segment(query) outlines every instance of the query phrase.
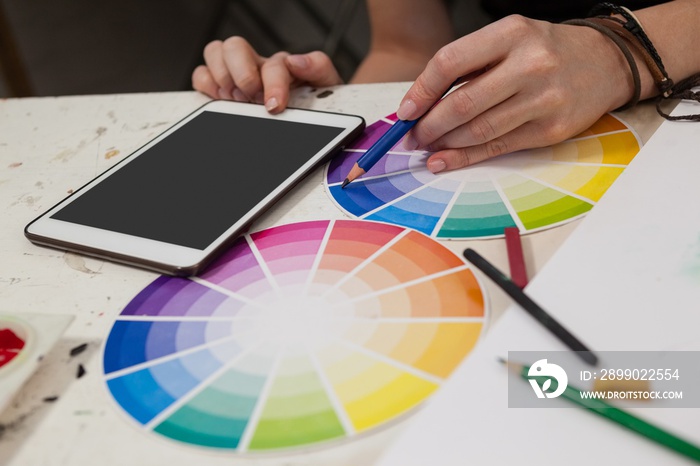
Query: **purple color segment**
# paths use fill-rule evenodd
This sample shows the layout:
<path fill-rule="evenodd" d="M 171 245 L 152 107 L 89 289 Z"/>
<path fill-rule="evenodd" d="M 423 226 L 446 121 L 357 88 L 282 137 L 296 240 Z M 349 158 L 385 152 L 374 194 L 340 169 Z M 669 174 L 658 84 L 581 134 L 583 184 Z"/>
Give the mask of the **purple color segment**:
<path fill-rule="evenodd" d="M 266 282 L 266 278 L 263 271 L 257 261 L 245 238 L 240 238 L 236 243 L 201 274 L 201 278 L 205 280 L 234 292 L 238 292 L 243 289 L 254 283 L 263 284 L 262 289 L 271 289 L 270 285 Z"/>
<path fill-rule="evenodd" d="M 184 278 L 162 276 L 155 280 L 137 295 L 125 308 L 121 315 L 177 316 L 188 315 L 211 315 L 213 311 L 226 297 L 209 289 Z M 170 300 L 177 295 L 176 305 L 169 304 Z"/>
<path fill-rule="evenodd" d="M 180 278 L 172 279 L 167 276 L 160 276 L 140 292 L 137 296 L 133 298 L 121 313 L 123 315 L 158 315 L 168 301 L 189 283 L 189 280 Z"/>
<path fill-rule="evenodd" d="M 343 181 L 353 166 L 364 152 L 360 153 L 356 152 L 343 152 L 333 159 L 329 167 L 327 179 L 329 184 L 338 183 Z M 366 127 L 364 133 L 352 145 L 348 147 L 350 149 L 367 150 L 392 126 L 388 123 L 380 120 Z"/>
<path fill-rule="evenodd" d="M 400 196 L 413 191 L 423 186 L 425 184 L 414 177 L 412 173 L 409 172 L 375 180 L 369 180 L 364 183 L 370 193 L 385 203 L 390 202 Z M 398 197 L 396 194 L 401 193 Z"/>
<path fill-rule="evenodd" d="M 328 168 L 327 179 L 328 184 L 333 184 L 342 182 L 348 174 L 354 165 L 365 152 L 351 152 L 343 151 L 331 160 Z"/>
<path fill-rule="evenodd" d="M 425 166 L 425 161 L 427 157 L 422 154 L 415 156 L 388 154 L 378 161 L 363 177 L 369 177 L 380 176 L 386 174 L 390 174 L 401 171 L 417 169 L 423 169 Z"/>
<path fill-rule="evenodd" d="M 391 126 L 387 121 L 379 120 L 366 128 L 362 136 L 347 148 L 364 151 L 362 152 L 353 152 L 343 151 L 330 162 L 327 175 L 327 184 L 333 184 L 342 182 L 358 160 Z M 412 153 L 419 159 L 420 163 L 415 160 L 408 162 L 406 158 L 413 159 L 413 157 L 387 154 L 368 171 L 364 176 L 377 176 L 423 165 L 428 154 L 423 152 L 410 151 L 404 147 L 403 138 L 389 150 Z M 386 117 L 389 121 L 397 121 L 396 113 Z"/>
<path fill-rule="evenodd" d="M 374 123 L 366 127 L 364 133 L 348 148 L 359 149 L 368 149 L 392 126 L 383 120 L 379 120 Z"/>

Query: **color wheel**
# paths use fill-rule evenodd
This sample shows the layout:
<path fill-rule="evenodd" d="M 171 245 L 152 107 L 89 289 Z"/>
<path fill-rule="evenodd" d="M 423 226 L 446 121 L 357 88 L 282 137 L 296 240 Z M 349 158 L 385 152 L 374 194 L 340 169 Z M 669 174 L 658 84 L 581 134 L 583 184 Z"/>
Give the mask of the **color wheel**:
<path fill-rule="evenodd" d="M 522 234 L 558 225 L 581 216 L 591 209 L 639 151 L 641 144 L 635 133 L 622 121 L 608 113 L 586 131 L 564 142 L 545 148 L 517 152 L 489 160 L 464 169 L 432 174 L 424 165 L 429 152 L 407 150 L 400 141 L 385 157 L 365 174 L 343 189 L 339 186 L 358 159 L 397 119 L 393 114 L 368 126 L 361 138 L 331 161 L 326 170 L 326 187 L 331 197 L 343 211 L 357 218 L 387 222 L 415 229 L 436 238 L 453 239 L 484 238 L 502 236 L 506 227 L 517 227 Z"/>
<path fill-rule="evenodd" d="M 186 443 L 236 452 L 270 452 L 350 438 L 369 432 L 410 412 L 434 392 L 474 347 L 484 325 L 485 305 L 481 287 L 464 261 L 445 247 L 422 233 L 385 223 L 351 220 L 321 220 L 285 225 L 243 236 L 200 276 L 189 279 L 161 276 L 140 292 L 118 316 L 106 342 L 103 361 L 107 387 L 118 404 L 141 428 Z"/>

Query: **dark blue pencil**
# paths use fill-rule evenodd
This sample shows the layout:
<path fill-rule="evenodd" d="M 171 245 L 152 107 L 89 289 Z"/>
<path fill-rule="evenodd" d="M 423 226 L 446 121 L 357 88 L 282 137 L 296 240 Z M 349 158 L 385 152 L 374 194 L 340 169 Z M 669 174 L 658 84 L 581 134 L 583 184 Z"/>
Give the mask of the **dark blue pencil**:
<path fill-rule="evenodd" d="M 380 137 L 370 148 L 367 152 L 365 152 L 355 164 L 343 182 L 340 188 L 345 188 L 349 183 L 365 173 L 377 163 L 395 144 L 399 142 L 418 121 L 419 119 L 413 120 L 399 120 L 391 126 L 387 132 Z M 444 93 L 431 109 L 455 87 L 463 80 L 459 77 Z"/>
<path fill-rule="evenodd" d="M 340 187 L 344 188 L 351 182 L 368 171 L 372 167 L 403 137 L 404 137 L 411 128 L 419 121 L 417 120 L 399 120 L 391 126 L 387 132 L 383 135 L 371 146 L 369 150 L 362 155 L 352 168 L 347 176 Z"/>

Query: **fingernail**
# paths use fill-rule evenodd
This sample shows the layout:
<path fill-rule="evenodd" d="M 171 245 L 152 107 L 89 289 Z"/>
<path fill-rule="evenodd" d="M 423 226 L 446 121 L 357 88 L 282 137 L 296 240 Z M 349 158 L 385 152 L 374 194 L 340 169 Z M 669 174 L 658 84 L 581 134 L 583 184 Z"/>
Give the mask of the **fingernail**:
<path fill-rule="evenodd" d="M 434 160 L 430 160 L 427 165 L 428 169 L 433 173 L 438 173 L 446 169 L 446 164 L 444 160 L 440 159 L 436 159 Z"/>
<path fill-rule="evenodd" d="M 276 109 L 279 105 L 278 100 L 274 97 L 269 98 L 265 103 L 265 107 L 268 112 L 270 112 Z"/>
<path fill-rule="evenodd" d="M 304 68 L 308 67 L 308 62 L 307 58 L 301 55 L 289 55 L 287 58 L 289 64 L 296 68 Z"/>
<path fill-rule="evenodd" d="M 236 88 L 237 89 L 234 89 L 232 93 L 234 100 L 238 101 L 239 102 L 249 102 L 249 98 L 240 89 Z"/>
<path fill-rule="evenodd" d="M 414 115 L 415 115 L 417 108 L 415 103 L 411 99 L 407 99 L 402 102 L 397 112 L 397 117 L 402 120 L 411 120 L 415 119 Z"/>

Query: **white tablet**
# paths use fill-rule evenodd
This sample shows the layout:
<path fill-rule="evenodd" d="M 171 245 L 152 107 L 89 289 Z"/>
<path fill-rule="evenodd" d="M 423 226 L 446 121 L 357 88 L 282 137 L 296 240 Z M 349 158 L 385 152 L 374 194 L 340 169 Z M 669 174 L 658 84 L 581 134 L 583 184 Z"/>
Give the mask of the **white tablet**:
<path fill-rule="evenodd" d="M 339 149 L 362 132 L 365 120 L 357 116 L 288 108 L 278 116 L 267 113 L 263 106 L 226 101 L 214 101 L 206 104 L 62 201 L 26 226 L 25 234 L 33 243 L 82 253 L 175 275 L 195 275 L 255 219 L 320 163 L 326 161 Z"/>

